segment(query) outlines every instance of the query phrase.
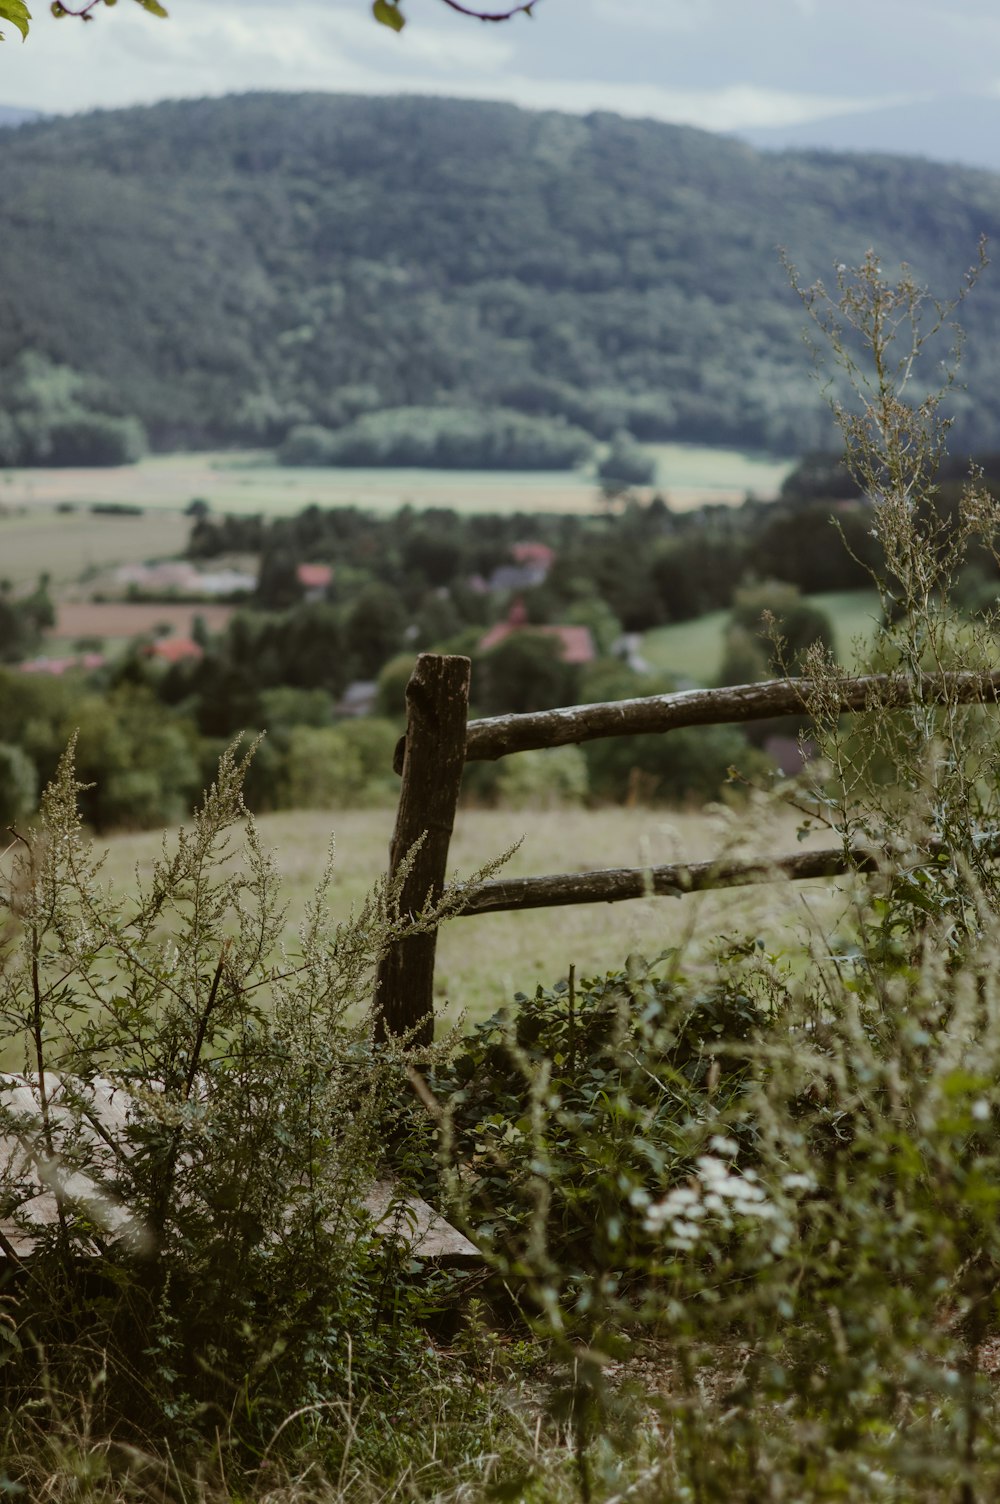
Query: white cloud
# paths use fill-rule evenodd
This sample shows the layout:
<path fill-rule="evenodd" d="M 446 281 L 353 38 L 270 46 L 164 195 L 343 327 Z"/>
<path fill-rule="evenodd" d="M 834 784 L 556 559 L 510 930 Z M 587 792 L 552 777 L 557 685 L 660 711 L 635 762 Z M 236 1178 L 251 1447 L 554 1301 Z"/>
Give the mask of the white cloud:
<path fill-rule="evenodd" d="M 504 97 L 530 107 L 559 109 L 579 113 L 602 109 L 633 117 L 646 117 L 713 130 L 728 131 L 757 126 L 788 124 L 864 110 L 893 101 L 883 96 L 867 100 L 840 94 L 822 94 L 768 89 L 747 84 L 736 84 L 714 89 L 686 89 L 640 83 L 608 83 L 598 80 L 575 81 L 510 77 L 505 82 Z"/>
<path fill-rule="evenodd" d="M 57 112 L 126 105 L 164 97 L 187 97 L 251 89 L 319 89 L 391 93 L 403 88 L 448 92 L 456 80 L 492 79 L 494 93 L 512 57 L 512 42 L 482 27 L 436 28 L 413 26 L 400 38 L 377 26 L 363 4 L 330 5 L 329 0 L 311 0 L 277 12 L 240 0 L 173 0 L 169 22 L 152 18 L 135 6 L 120 7 L 88 27 L 67 18 L 57 23 L 42 15 L 0 82 L 1 102 Z M 5 59 L 17 44 L 5 44 Z"/>
<path fill-rule="evenodd" d="M 699 5 L 691 0 L 659 0 L 652 8 L 648 0 L 591 0 L 591 12 L 594 18 L 605 24 L 640 29 L 644 32 L 654 31 L 688 35 L 709 30 L 718 7 L 706 0 Z"/>
<path fill-rule="evenodd" d="M 127 0 L 89 26 L 40 13 L 26 46 L 9 40 L 0 51 L 0 102 L 56 112 L 256 89 L 438 94 L 509 100 L 526 106 L 580 112 L 606 110 L 726 131 L 792 124 L 904 102 L 933 87 L 956 91 L 957 62 L 946 50 L 975 16 L 979 27 L 997 0 L 953 0 L 947 14 L 932 0 L 742 0 L 541 0 L 535 21 L 488 27 L 457 17 L 433 0 L 407 0 L 409 24 L 400 37 L 373 23 L 367 0 L 170 0 L 170 21 L 155 20 Z M 856 40 L 862 11 L 866 18 L 865 47 Z M 974 91 L 978 84 L 963 72 L 959 89 Z M 925 59 L 931 52 L 937 69 L 931 85 Z M 907 10 L 918 19 L 907 28 L 901 24 Z"/>

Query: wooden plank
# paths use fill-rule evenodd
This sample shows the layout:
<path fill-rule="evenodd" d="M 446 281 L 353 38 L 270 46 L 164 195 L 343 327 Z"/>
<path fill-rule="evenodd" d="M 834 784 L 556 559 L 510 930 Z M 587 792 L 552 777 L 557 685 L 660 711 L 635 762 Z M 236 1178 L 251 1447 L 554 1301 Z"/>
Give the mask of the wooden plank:
<path fill-rule="evenodd" d="M 928 674 L 916 682 L 901 675 L 874 675 L 820 682 L 806 678 L 774 680 L 717 689 L 697 689 L 670 694 L 481 719 L 467 724 L 466 761 L 495 760 L 513 753 L 620 736 L 660 732 L 697 725 L 738 723 L 791 714 L 805 714 L 814 702 L 831 711 L 856 712 L 875 704 L 898 709 L 914 703 L 995 703 L 1000 697 L 1000 670 L 984 674 L 962 671 Z"/>
<path fill-rule="evenodd" d="M 418 915 L 443 895 L 449 850 L 464 763 L 471 661 L 462 656 L 423 654 L 419 656 L 406 689 L 407 721 L 401 792 L 390 850 L 390 876 L 395 875 L 412 851 L 417 848 L 399 897 L 401 915 Z M 434 1036 L 433 983 L 437 934 L 435 930 L 407 937 L 389 947 L 378 968 L 376 984 L 376 1038 L 402 1037 L 417 1046 L 429 1044 Z"/>
<path fill-rule="evenodd" d="M 60 1206 L 82 1210 L 96 1234 L 80 1251 L 97 1253 L 99 1239 L 135 1235 L 135 1221 L 111 1190 L 121 1157 L 127 1154 L 128 1095 L 103 1077 L 86 1083 L 45 1072 L 45 1092 L 49 1121 L 58 1138 L 66 1133 L 86 1155 L 88 1170 L 79 1170 L 46 1150 L 38 1076 L 0 1074 L 0 1104 L 8 1121 L 0 1130 L 0 1182 L 7 1191 L 17 1185 L 17 1215 L 0 1216 L 0 1259 L 21 1259 L 31 1254 L 40 1235 L 60 1221 Z"/>
<path fill-rule="evenodd" d="M 482 1255 L 473 1243 L 450 1224 L 424 1200 L 412 1193 L 401 1194 L 397 1185 L 389 1180 L 375 1183 L 365 1200 L 365 1206 L 376 1220 L 376 1231 L 399 1238 L 406 1244 L 411 1256 L 445 1267 L 481 1267 L 484 1263 Z"/>
<path fill-rule="evenodd" d="M 132 1154 L 129 1127 L 134 1103 L 128 1093 L 102 1077 L 87 1083 L 46 1073 L 46 1093 L 50 1117 L 58 1135 L 65 1134 L 87 1153 L 88 1170 L 75 1169 L 46 1151 L 37 1076 L 0 1074 L 0 1105 L 17 1123 L 0 1129 L 0 1185 L 16 1187 L 17 1212 L 0 1216 L 0 1271 L 6 1261 L 18 1263 L 31 1257 L 40 1238 L 59 1221 L 60 1199 L 65 1210 L 84 1212 L 96 1235 L 79 1243 L 80 1256 L 97 1256 L 101 1242 L 142 1236 L 133 1214 L 109 1191 L 119 1160 Z M 478 1248 L 419 1196 L 400 1188 L 392 1179 L 376 1181 L 362 1200 L 379 1234 L 400 1239 L 412 1256 L 445 1267 L 479 1267 L 483 1261 Z"/>
<path fill-rule="evenodd" d="M 472 890 L 456 913 L 467 916 L 514 910 L 596 903 L 610 903 L 652 896 L 681 896 L 688 893 L 770 882 L 829 877 L 852 871 L 874 872 L 880 864 L 876 855 L 859 849 L 846 854 L 842 848 L 795 853 L 766 860 L 746 862 L 705 862 L 632 869 L 602 869 L 580 874 L 555 874 L 535 877 L 488 880 Z"/>

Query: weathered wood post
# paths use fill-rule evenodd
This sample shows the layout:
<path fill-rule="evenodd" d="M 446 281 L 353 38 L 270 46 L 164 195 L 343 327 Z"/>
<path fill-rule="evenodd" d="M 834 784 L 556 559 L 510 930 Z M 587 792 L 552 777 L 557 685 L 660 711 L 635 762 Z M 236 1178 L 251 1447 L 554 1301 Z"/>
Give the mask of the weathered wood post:
<path fill-rule="evenodd" d="M 464 764 L 471 666 L 469 657 L 421 653 L 406 688 L 407 727 L 401 767 L 402 784 L 390 854 L 389 874 L 393 876 L 418 839 L 424 838 L 400 894 L 400 913 L 418 914 L 429 901 L 438 901 L 444 888 L 448 855 Z M 433 995 L 436 931 L 403 939 L 388 949 L 378 969 L 376 997 L 376 1039 L 407 1035 L 416 1045 L 431 1043 L 435 1021 Z"/>

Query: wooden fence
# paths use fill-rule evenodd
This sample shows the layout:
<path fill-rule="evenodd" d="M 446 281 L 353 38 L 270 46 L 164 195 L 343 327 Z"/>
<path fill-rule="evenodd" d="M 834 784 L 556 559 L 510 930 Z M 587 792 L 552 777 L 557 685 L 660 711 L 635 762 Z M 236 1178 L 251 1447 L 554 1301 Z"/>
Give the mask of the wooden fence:
<path fill-rule="evenodd" d="M 807 712 L 818 701 L 827 714 L 856 711 L 875 705 L 898 709 L 909 704 L 997 703 L 1000 698 L 1000 673 L 953 672 L 924 675 L 919 681 L 885 675 L 844 678 L 819 685 L 808 679 L 787 679 L 467 721 L 471 665 L 466 657 L 424 654 L 419 657 L 406 689 L 407 731 L 396 750 L 395 769 L 403 778 L 390 854 L 390 874 L 395 874 L 406 855 L 420 842 L 400 895 L 401 912 L 418 913 L 444 893 L 449 847 L 465 763 L 585 741 L 710 724 L 736 723 Z M 758 862 L 715 862 L 491 880 L 469 889 L 455 912 L 459 915 L 630 899 L 656 894 L 672 895 L 784 879 L 796 880 L 875 870 L 877 862 L 871 851 L 837 849 L 796 853 Z M 407 1035 L 417 1043 L 429 1043 L 434 1033 L 433 990 L 436 932 L 408 937 L 389 948 L 377 976 L 378 1027 L 382 1037 Z"/>

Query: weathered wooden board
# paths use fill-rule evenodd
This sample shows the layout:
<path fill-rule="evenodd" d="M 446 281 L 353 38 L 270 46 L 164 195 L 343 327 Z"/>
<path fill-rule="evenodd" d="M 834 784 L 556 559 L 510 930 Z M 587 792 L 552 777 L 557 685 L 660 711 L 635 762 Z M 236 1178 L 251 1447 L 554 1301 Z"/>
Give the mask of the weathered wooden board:
<path fill-rule="evenodd" d="M 38 1077 L 0 1073 L 0 1105 L 5 1121 L 0 1127 L 0 1261 L 30 1258 L 40 1235 L 60 1221 L 60 1204 L 74 1206 L 95 1229 L 88 1245 L 95 1254 L 104 1243 L 142 1234 L 128 1210 L 115 1197 L 111 1188 L 119 1161 L 129 1153 L 128 1129 L 133 1100 L 127 1092 L 102 1077 L 86 1083 L 49 1073 L 44 1076 L 45 1112 L 54 1140 L 68 1135 L 80 1147 L 88 1168 L 85 1173 L 59 1154 L 52 1151 L 46 1135 Z M 420 1197 L 402 1191 L 389 1179 L 373 1184 L 364 1202 L 379 1232 L 400 1238 L 414 1257 L 445 1266 L 472 1267 L 483 1262 L 475 1246 Z"/>
<path fill-rule="evenodd" d="M 901 674 L 836 679 L 827 684 L 806 678 L 777 680 L 720 688 L 687 690 L 669 694 L 478 719 L 467 724 L 465 761 L 494 760 L 521 751 L 542 749 L 592 740 L 657 732 L 698 725 L 740 723 L 781 715 L 810 713 L 815 701 L 826 713 L 860 711 L 875 705 L 898 709 L 911 704 L 997 703 L 1000 698 L 1000 671 L 985 673 L 962 670 L 923 674 L 918 681 Z"/>

